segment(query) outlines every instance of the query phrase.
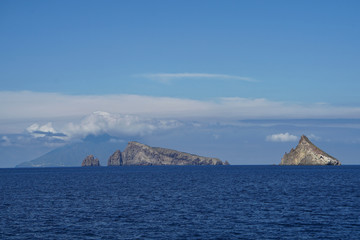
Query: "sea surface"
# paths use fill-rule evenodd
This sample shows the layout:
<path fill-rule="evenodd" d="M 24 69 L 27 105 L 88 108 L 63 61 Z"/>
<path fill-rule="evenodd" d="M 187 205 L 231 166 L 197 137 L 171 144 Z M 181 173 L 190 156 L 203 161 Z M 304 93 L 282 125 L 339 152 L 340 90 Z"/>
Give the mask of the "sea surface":
<path fill-rule="evenodd" d="M 0 169 L 0 239 L 360 239 L 360 166 L 134 166 L 128 167 L 59 168 L 25 169 Z"/>

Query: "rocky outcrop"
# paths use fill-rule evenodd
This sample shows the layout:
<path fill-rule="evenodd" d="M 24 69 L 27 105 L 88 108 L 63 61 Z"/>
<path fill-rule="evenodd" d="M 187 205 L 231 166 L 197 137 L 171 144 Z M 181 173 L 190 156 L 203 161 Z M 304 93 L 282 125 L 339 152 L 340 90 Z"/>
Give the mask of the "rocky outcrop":
<path fill-rule="evenodd" d="M 84 167 L 100 166 L 99 159 L 97 158 L 95 159 L 93 155 L 90 155 L 86 157 L 83 161 L 81 166 Z"/>
<path fill-rule="evenodd" d="M 307 137 L 303 135 L 300 140 L 296 148 L 291 150 L 289 153 L 285 153 L 281 161 L 280 165 L 341 165 L 340 161 L 333 157 L 329 155 L 314 145 Z"/>
<path fill-rule="evenodd" d="M 187 153 L 177 151 L 169 149 L 155 147 L 151 147 L 137 142 L 129 142 L 122 154 L 123 165 L 225 165 L 222 161 L 216 158 L 212 158 L 199 156 Z"/>
<path fill-rule="evenodd" d="M 119 151 L 121 150 L 118 150 L 116 151 L 109 157 L 108 162 L 108 166 L 119 166 L 123 165 L 122 156 L 121 152 Z"/>

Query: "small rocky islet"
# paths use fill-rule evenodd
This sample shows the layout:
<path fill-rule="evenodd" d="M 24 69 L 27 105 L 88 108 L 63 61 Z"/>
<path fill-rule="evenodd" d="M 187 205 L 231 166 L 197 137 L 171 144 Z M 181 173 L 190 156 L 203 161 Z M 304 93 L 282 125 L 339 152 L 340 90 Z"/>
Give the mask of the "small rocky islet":
<path fill-rule="evenodd" d="M 87 156 L 82 162 L 82 166 L 81 164 L 82 167 L 87 167 L 100 166 L 100 164 L 99 159 L 94 157 L 93 155 L 91 155 Z"/>
<path fill-rule="evenodd" d="M 290 153 L 285 153 L 281 161 L 280 165 L 341 165 L 341 162 L 335 158 L 331 156 L 316 146 L 304 135 L 302 135 L 298 144 L 295 149 L 291 149 Z"/>
<path fill-rule="evenodd" d="M 217 158 L 205 157 L 164 148 L 155 147 L 151 147 L 147 145 L 141 143 L 135 142 L 129 142 L 127 146 L 123 152 L 117 150 L 109 157 L 107 166 L 116 166 L 139 165 L 230 165 L 227 161 L 224 162 Z M 82 166 L 100 166 L 98 165 L 90 165 L 89 157 L 90 159 L 94 158 L 91 154 L 84 159 Z"/>

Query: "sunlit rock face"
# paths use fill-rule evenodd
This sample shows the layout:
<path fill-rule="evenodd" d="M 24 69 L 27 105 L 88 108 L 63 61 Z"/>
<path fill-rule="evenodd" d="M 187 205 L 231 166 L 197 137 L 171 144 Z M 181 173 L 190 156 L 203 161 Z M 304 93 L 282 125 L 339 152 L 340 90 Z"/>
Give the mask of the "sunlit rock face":
<path fill-rule="evenodd" d="M 100 166 L 100 163 L 98 158 L 95 159 L 93 155 L 90 155 L 86 157 L 83 161 L 81 166 L 83 167 L 87 167 Z"/>
<path fill-rule="evenodd" d="M 303 135 L 300 140 L 296 148 L 291 150 L 289 153 L 285 153 L 281 161 L 280 165 L 341 165 L 340 161 L 326 153 L 317 147 L 304 135 Z"/>
<path fill-rule="evenodd" d="M 216 158 L 204 157 L 182 152 L 177 151 L 169 149 L 155 147 L 151 147 L 137 142 L 129 142 L 122 154 L 123 165 L 225 165 L 222 161 Z"/>
<path fill-rule="evenodd" d="M 122 156 L 121 152 L 119 151 L 121 150 L 118 150 L 116 151 L 109 157 L 108 162 L 108 166 L 119 166 L 123 165 Z"/>

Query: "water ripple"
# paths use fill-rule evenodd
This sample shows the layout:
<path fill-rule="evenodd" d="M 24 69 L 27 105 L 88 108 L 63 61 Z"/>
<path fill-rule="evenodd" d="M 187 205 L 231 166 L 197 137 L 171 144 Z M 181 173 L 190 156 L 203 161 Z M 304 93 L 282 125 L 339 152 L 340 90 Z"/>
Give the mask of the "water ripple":
<path fill-rule="evenodd" d="M 23 169 L 0 169 L 0 239 L 6 239 L 360 239 L 360 166 L 322 167 L 238 166 L 188 166 L 176 167 L 165 167 L 77 168 Z"/>

